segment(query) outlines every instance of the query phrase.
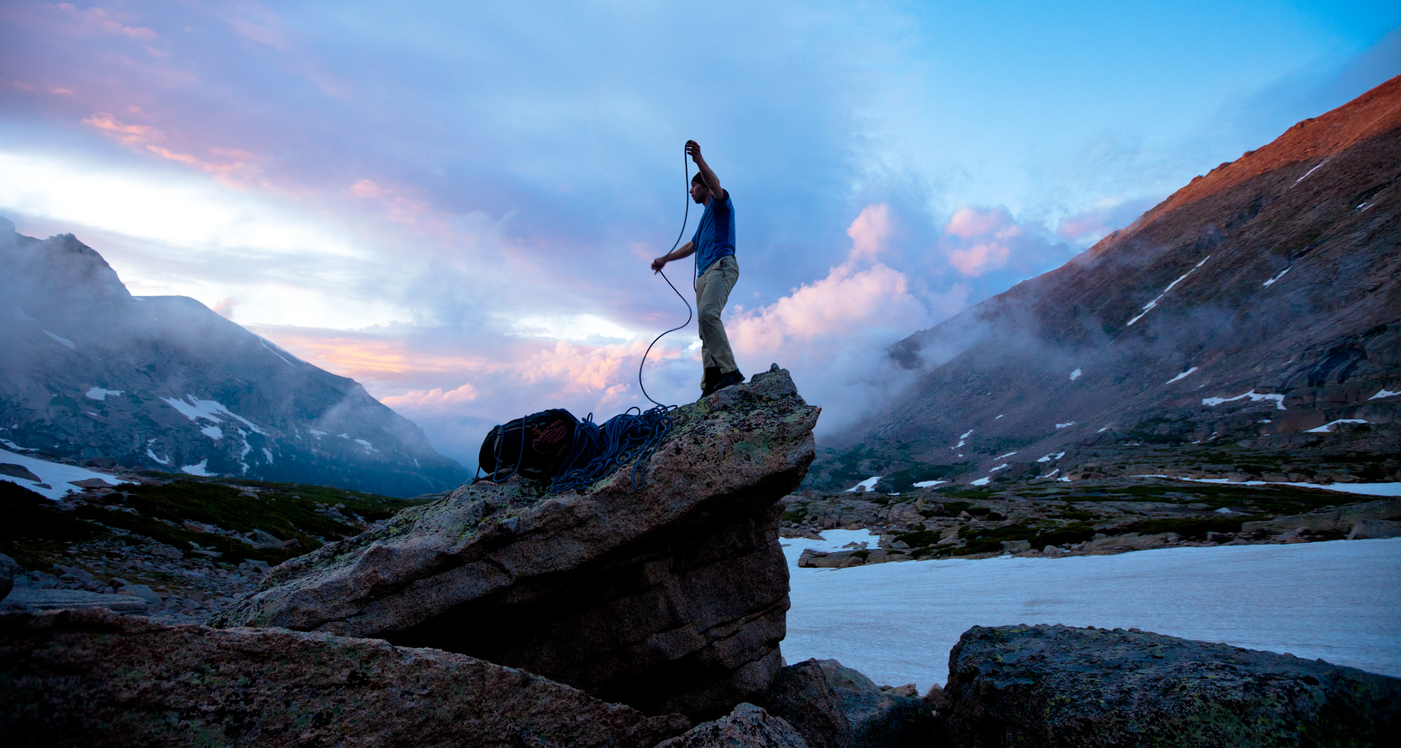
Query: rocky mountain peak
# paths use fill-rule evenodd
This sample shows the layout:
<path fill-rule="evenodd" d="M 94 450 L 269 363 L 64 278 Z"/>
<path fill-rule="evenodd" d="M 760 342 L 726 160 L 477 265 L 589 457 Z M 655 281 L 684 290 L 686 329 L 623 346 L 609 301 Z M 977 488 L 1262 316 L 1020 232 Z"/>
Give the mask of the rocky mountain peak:
<path fill-rule="evenodd" d="M 0 333 L 7 354 L 0 362 L 0 438 L 8 449 L 38 451 L 58 458 L 169 472 L 322 484 L 397 496 L 408 496 L 449 490 L 467 475 L 461 466 L 435 452 L 420 429 L 369 396 L 357 382 L 316 368 L 215 313 L 194 299 L 173 296 L 133 297 L 103 257 L 69 233 L 41 240 L 13 233 L 0 231 L 0 308 L 9 320 Z"/>
<path fill-rule="evenodd" d="M 1067 264 L 994 297 L 929 330 L 918 332 L 891 348 L 892 359 L 923 374 L 893 405 L 831 444 L 812 470 L 815 484 L 830 488 L 895 472 L 961 465 L 962 480 L 990 482 L 1017 474 L 1059 479 L 1104 470 L 1162 472 L 1168 468 L 1204 472 L 1391 475 L 1401 377 L 1401 188 L 1401 82 L 1400 76 L 1334 111 L 1292 127 L 1274 142 L 1213 170 Z M 1342 464 L 1359 451 L 1373 467 Z"/>

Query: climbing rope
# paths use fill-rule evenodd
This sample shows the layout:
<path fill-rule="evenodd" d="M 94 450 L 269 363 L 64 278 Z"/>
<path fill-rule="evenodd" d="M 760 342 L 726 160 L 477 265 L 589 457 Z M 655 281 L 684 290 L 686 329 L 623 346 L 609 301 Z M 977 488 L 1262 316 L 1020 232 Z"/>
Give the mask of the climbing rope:
<path fill-rule="evenodd" d="M 605 477 L 634 458 L 638 458 L 632 472 L 631 483 L 635 491 L 645 487 L 645 476 L 639 481 L 639 473 L 649 461 L 650 457 L 673 425 L 668 412 L 676 407 L 659 405 L 644 412 L 635 407 L 610 419 L 600 426 L 594 423 L 592 412 L 575 427 L 574 438 L 570 454 L 549 487 L 551 493 L 575 489 L 582 489 Z"/>
<path fill-rule="evenodd" d="M 642 376 L 643 368 L 653 346 L 667 334 L 683 329 L 689 325 L 692 319 L 692 309 L 687 300 L 668 278 L 663 270 L 658 270 L 663 278 L 685 305 L 688 311 L 688 318 L 682 325 L 669 329 L 657 336 L 648 347 L 640 363 L 638 376 L 639 386 L 644 396 L 656 406 L 674 410 L 675 406 L 666 406 L 650 397 L 645 388 Z M 677 238 L 668 254 L 676 249 L 684 235 L 689 216 L 689 206 L 691 202 L 689 187 L 690 182 L 689 167 L 686 162 L 686 155 L 683 150 L 683 173 L 687 186 L 687 193 L 682 226 Z M 696 273 L 693 269 L 693 292 L 696 282 Z M 694 262 L 698 262 L 698 254 L 693 254 L 697 258 Z"/>

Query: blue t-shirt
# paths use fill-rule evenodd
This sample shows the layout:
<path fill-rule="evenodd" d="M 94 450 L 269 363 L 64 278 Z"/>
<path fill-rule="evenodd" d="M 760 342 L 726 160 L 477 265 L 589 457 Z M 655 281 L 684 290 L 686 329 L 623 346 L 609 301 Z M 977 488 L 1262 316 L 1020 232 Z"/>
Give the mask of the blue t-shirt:
<path fill-rule="evenodd" d="M 735 221 L 730 192 L 726 191 L 723 203 L 714 198 L 708 203 L 692 240 L 697 256 L 697 276 L 704 273 L 711 264 L 722 257 L 735 255 Z"/>

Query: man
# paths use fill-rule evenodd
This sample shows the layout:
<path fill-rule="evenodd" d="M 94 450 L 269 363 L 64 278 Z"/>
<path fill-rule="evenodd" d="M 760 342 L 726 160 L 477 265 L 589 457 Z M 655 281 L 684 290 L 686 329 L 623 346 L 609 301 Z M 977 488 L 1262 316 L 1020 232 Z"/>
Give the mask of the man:
<path fill-rule="evenodd" d="M 721 318 L 721 314 L 739 274 L 735 253 L 735 218 L 730 197 L 702 156 L 700 146 L 694 141 L 687 141 L 685 149 L 698 168 L 698 173 L 692 178 L 690 193 L 694 203 L 705 205 L 704 213 L 692 241 L 652 261 L 651 268 L 657 273 L 670 261 L 681 259 L 697 252 L 697 260 L 695 288 L 704 373 L 701 385 L 702 398 L 731 385 L 744 382 L 744 378 L 737 368 Z"/>

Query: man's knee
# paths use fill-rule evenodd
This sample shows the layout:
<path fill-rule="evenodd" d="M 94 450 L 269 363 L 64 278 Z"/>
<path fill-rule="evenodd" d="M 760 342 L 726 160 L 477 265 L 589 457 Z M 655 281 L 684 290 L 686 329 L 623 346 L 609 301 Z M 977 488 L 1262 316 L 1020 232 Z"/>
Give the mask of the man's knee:
<path fill-rule="evenodd" d="M 722 325 L 721 318 L 722 308 L 714 307 L 709 307 L 699 310 L 699 321 L 702 326 L 709 326 Z"/>

